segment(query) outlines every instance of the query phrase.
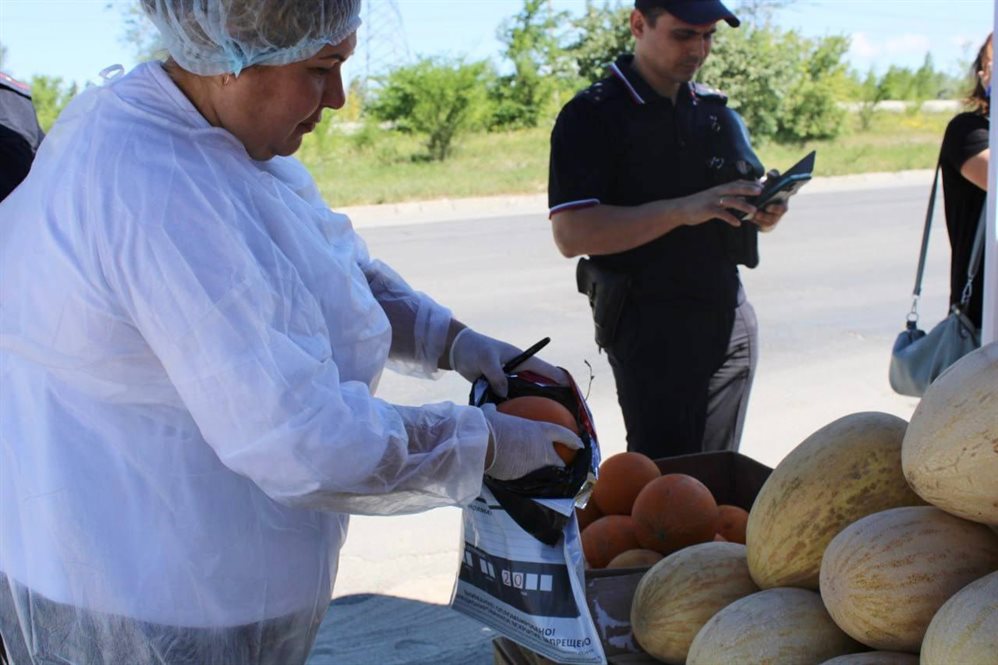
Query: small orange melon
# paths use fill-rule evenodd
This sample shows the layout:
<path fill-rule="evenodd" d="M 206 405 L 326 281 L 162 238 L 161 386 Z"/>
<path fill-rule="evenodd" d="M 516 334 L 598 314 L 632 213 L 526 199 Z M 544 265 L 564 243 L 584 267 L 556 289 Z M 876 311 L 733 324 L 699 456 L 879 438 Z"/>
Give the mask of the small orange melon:
<path fill-rule="evenodd" d="M 630 514 L 636 497 L 644 486 L 661 475 L 657 465 L 648 457 L 638 452 L 624 452 L 609 457 L 600 463 L 598 479 L 593 490 L 592 499 L 604 514 Z"/>
<path fill-rule="evenodd" d="M 582 547 L 586 559 L 592 568 L 603 568 L 618 555 L 628 550 L 639 548 L 634 522 L 630 516 L 618 515 L 609 515 L 598 519 L 588 526 L 581 534 Z"/>
<path fill-rule="evenodd" d="M 746 527 L 748 519 L 748 512 L 742 508 L 737 506 L 725 504 L 718 505 L 718 516 L 717 533 L 725 538 L 727 541 L 745 544 L 746 536 Z"/>
<path fill-rule="evenodd" d="M 584 509 L 576 509 L 576 513 L 578 520 L 580 532 L 596 520 L 604 516 L 595 502 L 591 498 Z"/>
<path fill-rule="evenodd" d="M 648 483 L 641 491 L 635 501 L 632 512 L 637 537 L 641 547 L 654 550 L 666 555 L 690 545 L 712 541 L 717 532 L 718 512 L 716 501 L 708 488 L 692 476 L 674 473 L 664 475 Z"/>

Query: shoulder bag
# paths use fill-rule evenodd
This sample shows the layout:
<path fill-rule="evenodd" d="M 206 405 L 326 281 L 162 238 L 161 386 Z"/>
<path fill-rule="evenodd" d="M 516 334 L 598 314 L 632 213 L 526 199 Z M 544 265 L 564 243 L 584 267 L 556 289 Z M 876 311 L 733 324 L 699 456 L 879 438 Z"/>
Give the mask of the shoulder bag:
<path fill-rule="evenodd" d="M 892 350 L 889 372 L 890 385 L 895 392 L 903 395 L 921 397 L 933 380 L 954 362 L 980 346 L 980 333 L 965 313 L 972 295 L 972 284 L 980 265 L 984 247 L 986 205 L 982 206 L 968 268 L 966 284 L 962 293 L 960 303 L 953 305 L 948 316 L 927 334 L 918 328 L 918 314 L 917 310 L 926 258 L 930 229 L 940 170 L 937 166 L 927 211 L 915 284 L 912 307 L 907 317 L 906 329 L 898 335 Z"/>

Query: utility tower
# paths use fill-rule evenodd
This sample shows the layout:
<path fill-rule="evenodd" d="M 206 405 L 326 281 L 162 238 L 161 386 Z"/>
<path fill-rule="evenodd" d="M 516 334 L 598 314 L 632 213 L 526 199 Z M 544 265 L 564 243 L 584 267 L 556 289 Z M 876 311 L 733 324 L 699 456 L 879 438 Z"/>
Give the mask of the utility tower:
<path fill-rule="evenodd" d="M 363 25 L 360 31 L 361 45 L 363 60 L 363 70 L 361 77 L 364 87 L 368 87 L 371 78 L 398 66 L 408 64 L 410 54 L 400 11 L 396 0 L 366 0 L 363 12 Z"/>

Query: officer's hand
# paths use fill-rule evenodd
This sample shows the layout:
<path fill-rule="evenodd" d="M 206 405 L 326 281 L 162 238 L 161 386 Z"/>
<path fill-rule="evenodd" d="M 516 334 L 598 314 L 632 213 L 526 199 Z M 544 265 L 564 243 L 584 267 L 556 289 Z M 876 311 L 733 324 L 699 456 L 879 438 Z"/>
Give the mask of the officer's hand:
<path fill-rule="evenodd" d="M 771 232 L 779 222 L 782 217 L 788 210 L 788 206 L 786 202 L 778 202 L 766 205 L 748 219 L 757 225 L 762 232 Z M 780 174 L 778 170 L 770 170 L 767 174 L 767 178 L 778 178 Z"/>
<path fill-rule="evenodd" d="M 746 197 L 758 196 L 763 187 L 757 182 L 743 180 L 720 185 L 680 199 L 685 225 L 697 225 L 717 218 L 735 227 L 741 226 L 741 221 L 730 211 L 735 210 L 740 211 L 749 216 L 756 214 L 757 209 L 747 201 Z"/>
<path fill-rule="evenodd" d="M 771 232 L 779 222 L 782 217 L 788 210 L 788 205 L 784 202 L 768 204 L 755 213 L 750 219 L 754 223 L 758 226 L 761 232 Z"/>

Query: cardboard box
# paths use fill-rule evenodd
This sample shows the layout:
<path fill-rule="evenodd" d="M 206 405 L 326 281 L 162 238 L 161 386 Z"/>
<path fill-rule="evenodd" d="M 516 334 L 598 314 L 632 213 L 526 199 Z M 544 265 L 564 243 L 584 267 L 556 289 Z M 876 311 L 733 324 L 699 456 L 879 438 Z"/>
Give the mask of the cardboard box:
<path fill-rule="evenodd" d="M 634 639 L 630 626 L 630 608 L 634 590 L 647 569 L 643 568 L 586 571 L 586 595 L 591 614 L 609 663 L 613 665 L 654 665 L 657 661 L 643 652 Z M 733 451 L 694 454 L 655 460 L 662 473 L 684 473 L 698 479 L 710 489 L 719 504 L 736 505 L 748 510 L 772 469 L 746 456 Z M 494 647 L 496 665 L 547 665 L 551 662 L 503 638 L 498 638 Z"/>

